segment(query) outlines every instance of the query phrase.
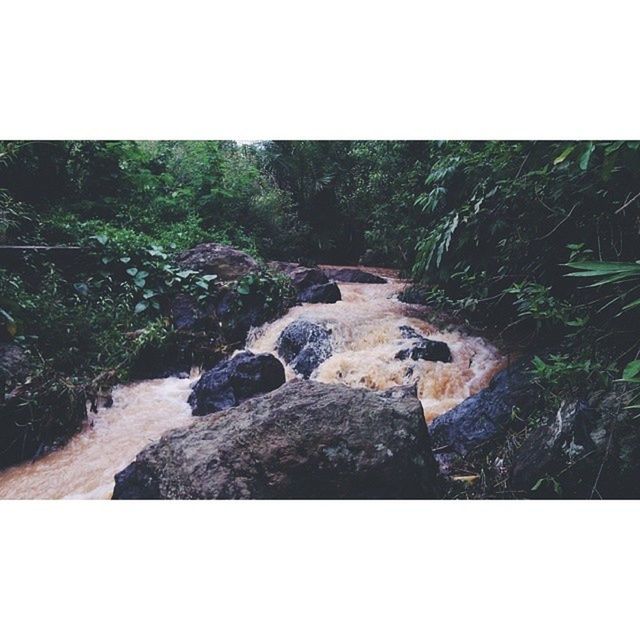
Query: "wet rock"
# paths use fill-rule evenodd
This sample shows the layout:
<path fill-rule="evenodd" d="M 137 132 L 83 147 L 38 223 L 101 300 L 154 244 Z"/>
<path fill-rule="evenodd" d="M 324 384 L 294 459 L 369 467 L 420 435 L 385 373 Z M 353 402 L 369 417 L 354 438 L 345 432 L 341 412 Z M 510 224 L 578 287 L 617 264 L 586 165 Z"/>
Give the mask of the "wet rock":
<path fill-rule="evenodd" d="M 385 390 L 378 392 L 381 396 L 389 398 L 409 398 L 411 397 L 418 398 L 417 383 L 402 385 L 395 386 Z"/>
<path fill-rule="evenodd" d="M 382 265 L 388 262 L 388 256 L 385 256 L 383 253 L 370 248 L 369 247 L 362 255 L 358 263 L 364 266 L 371 266 Z"/>
<path fill-rule="evenodd" d="M 193 298 L 184 294 L 178 294 L 171 303 L 171 312 L 174 328 L 180 331 L 190 331 L 199 330 L 205 322 L 205 315 Z"/>
<path fill-rule="evenodd" d="M 232 342 L 243 343 L 251 327 L 259 326 L 267 320 L 267 314 L 263 300 L 252 294 L 241 297 L 234 289 L 227 289 L 222 292 L 215 304 L 215 314 L 222 326 L 226 337 Z"/>
<path fill-rule="evenodd" d="M 418 340 L 425 339 L 421 334 L 411 327 L 407 325 L 401 325 L 399 329 L 401 336 L 405 339 Z"/>
<path fill-rule="evenodd" d="M 294 263 L 278 262 L 272 262 L 268 265 L 285 273 L 290 277 L 297 292 L 297 302 L 318 303 L 332 303 L 341 300 L 341 295 L 338 287 L 334 282 L 330 282 L 327 276 L 322 269 L 315 267 L 305 267 Z"/>
<path fill-rule="evenodd" d="M 0 383 L 7 380 L 19 380 L 25 377 L 28 373 L 29 368 L 26 355 L 23 349 L 18 345 L 11 343 L 0 343 Z"/>
<path fill-rule="evenodd" d="M 297 292 L 297 302 L 318 303 L 331 303 L 339 301 L 341 297 L 340 291 L 338 287 L 334 282 L 330 282 L 322 269 L 315 267 L 306 267 L 297 265 L 290 263 L 276 263 L 281 266 L 281 270 L 290 277 Z"/>
<path fill-rule="evenodd" d="M 237 280 L 250 272 L 258 269 L 258 264 L 255 259 L 246 253 L 229 246 L 216 243 L 204 243 L 182 252 L 178 255 L 177 262 L 182 268 L 196 270 L 204 274 L 216 274 L 221 281 Z"/>
<path fill-rule="evenodd" d="M 439 361 L 447 363 L 452 362 L 452 356 L 448 345 L 444 342 L 431 340 L 421 335 L 412 328 L 408 326 L 400 326 L 401 335 L 406 339 L 411 339 L 416 342 L 410 347 L 399 351 L 395 356 L 396 359 L 404 360 L 407 359 L 418 360 Z"/>
<path fill-rule="evenodd" d="M 430 288 L 415 284 L 408 285 L 399 295 L 398 299 L 402 302 L 409 304 L 413 304 L 426 305 L 430 304 L 433 293 Z"/>
<path fill-rule="evenodd" d="M 273 270 L 283 272 L 281 273 L 289 274 L 293 271 L 301 266 L 300 264 L 294 262 L 276 261 L 268 261 L 268 267 Z"/>
<path fill-rule="evenodd" d="M 285 380 L 284 368 L 281 362 L 271 354 L 254 354 L 249 351 L 244 351 L 224 361 L 205 373 L 195 385 L 188 400 L 192 407 L 193 415 L 202 415 L 223 410 L 237 405 L 251 397 L 270 391 L 284 384 Z"/>
<path fill-rule="evenodd" d="M 440 496 L 440 484 L 420 401 L 413 397 L 389 397 L 369 390 L 307 381 L 293 381 L 266 395 L 249 400 L 237 407 L 200 419 L 191 427 L 173 430 L 138 454 L 135 461 L 117 476 L 113 499 L 284 499 L 348 499 L 431 498 Z"/>
<path fill-rule="evenodd" d="M 198 304 L 190 295 L 178 294 L 171 303 L 171 313 L 174 328 L 180 332 L 203 333 L 209 336 L 222 334 L 227 342 L 239 345 L 244 342 L 250 329 L 274 319 L 274 306 L 266 305 L 264 295 L 260 292 L 252 292 L 246 295 L 240 295 L 233 287 L 221 286 L 216 289 L 204 306 Z M 279 299 L 281 313 L 294 303 L 292 299 Z"/>
<path fill-rule="evenodd" d="M 319 285 L 328 283 L 329 281 L 326 275 L 318 268 L 298 267 L 288 273 L 296 289 L 299 293 L 314 285 Z"/>
<path fill-rule="evenodd" d="M 632 412 L 624 410 L 631 400 L 630 394 L 615 392 L 594 394 L 589 400 L 581 399 L 563 402 L 554 419 L 534 429 L 517 452 L 512 467 L 510 485 L 513 490 L 527 492 L 533 497 L 553 497 L 557 495 L 570 498 L 640 498 L 640 433 L 632 419 Z"/>
<path fill-rule="evenodd" d="M 332 352 L 330 337 L 330 331 L 319 325 L 303 320 L 296 320 L 287 326 L 279 336 L 276 346 L 278 353 L 294 370 L 305 378 L 309 378 L 312 372 L 323 362 L 331 356 Z"/>
<path fill-rule="evenodd" d="M 383 284 L 387 282 L 386 279 L 376 275 L 357 268 L 341 267 L 323 267 L 322 270 L 329 279 L 339 282 L 354 283 Z"/>
<path fill-rule="evenodd" d="M 314 303 L 334 303 L 341 300 L 341 294 L 339 288 L 334 282 L 329 282 L 331 283 L 313 285 L 305 289 L 298 294 L 297 299 L 298 302 Z"/>
<path fill-rule="evenodd" d="M 478 447 L 503 436 L 513 422 L 513 411 L 516 406 L 524 415 L 534 405 L 535 393 L 523 363 L 507 368 L 495 376 L 487 388 L 468 398 L 451 410 L 438 417 L 431 423 L 430 428 L 433 445 L 438 454 L 442 454 L 440 461 L 445 468 L 451 464 L 451 454 L 464 457 Z"/>

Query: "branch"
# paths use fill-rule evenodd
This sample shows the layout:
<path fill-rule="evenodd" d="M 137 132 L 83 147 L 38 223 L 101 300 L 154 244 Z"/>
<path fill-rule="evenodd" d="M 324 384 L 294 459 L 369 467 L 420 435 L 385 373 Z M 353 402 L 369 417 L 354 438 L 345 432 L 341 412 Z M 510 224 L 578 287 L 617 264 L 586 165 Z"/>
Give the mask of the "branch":
<path fill-rule="evenodd" d="M 568 220 L 577 206 L 577 202 L 571 209 L 565 218 L 564 218 L 548 233 L 543 236 L 536 239 L 537 240 L 543 240 L 547 238 L 553 234 L 562 224 Z"/>
<path fill-rule="evenodd" d="M 639 192 L 630 200 L 625 203 L 625 204 L 615 211 L 613 215 L 615 215 L 621 212 L 638 198 L 640 197 L 640 192 Z"/>

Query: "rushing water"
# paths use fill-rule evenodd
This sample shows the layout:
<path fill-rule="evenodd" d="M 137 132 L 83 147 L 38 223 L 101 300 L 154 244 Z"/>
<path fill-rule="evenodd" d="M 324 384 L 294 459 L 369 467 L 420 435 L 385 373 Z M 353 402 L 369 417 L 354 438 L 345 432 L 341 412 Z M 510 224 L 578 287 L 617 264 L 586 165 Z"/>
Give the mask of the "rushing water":
<path fill-rule="evenodd" d="M 312 376 L 321 382 L 346 384 L 379 390 L 400 384 L 416 384 L 427 421 L 451 408 L 486 385 L 491 378 L 506 362 L 496 349 L 481 338 L 466 336 L 458 332 L 441 332 L 420 317 L 421 308 L 400 303 L 395 296 L 403 283 L 390 277 L 387 284 L 339 284 L 343 300 L 334 304 L 307 304 L 295 307 L 280 319 L 252 331 L 246 346 L 255 352 L 274 351 L 277 338 L 284 327 L 294 319 L 301 318 L 321 323 L 331 330 L 333 353 Z M 140 382 L 118 387 L 113 392 L 113 406 L 92 417 L 86 427 L 65 446 L 33 462 L 24 463 L 0 472 L 0 498 L 109 498 L 112 492 L 114 475 L 132 461 L 138 452 L 169 429 L 188 425 L 192 420 L 187 399 L 193 379 L 168 378 Z M 401 338 L 400 325 L 408 325 L 432 339 L 445 341 L 451 349 L 453 361 L 449 363 L 394 359 L 395 354 L 411 342 Z M 287 380 L 296 375 L 286 366 Z"/>
<path fill-rule="evenodd" d="M 403 283 L 390 277 L 388 270 L 371 270 L 382 273 L 388 280 L 387 284 L 339 284 L 343 300 L 334 304 L 308 304 L 292 308 L 289 313 L 274 322 L 253 330 L 246 347 L 255 352 L 275 352 L 275 342 L 282 331 L 293 319 L 303 319 L 319 323 L 331 330 L 333 355 L 319 367 L 312 377 L 322 382 L 343 384 L 381 390 L 397 385 L 417 383 L 418 393 L 427 421 L 448 410 L 487 385 L 492 376 L 506 363 L 498 350 L 481 338 L 466 336 L 457 331 L 440 331 L 419 316 L 423 308 L 401 303 L 396 297 Z M 411 340 L 403 339 L 399 327 L 407 324 L 428 338 L 447 342 L 452 354 L 452 363 L 394 359 L 400 349 L 411 346 Z M 286 367 L 287 380 L 296 376 L 291 367 Z"/>

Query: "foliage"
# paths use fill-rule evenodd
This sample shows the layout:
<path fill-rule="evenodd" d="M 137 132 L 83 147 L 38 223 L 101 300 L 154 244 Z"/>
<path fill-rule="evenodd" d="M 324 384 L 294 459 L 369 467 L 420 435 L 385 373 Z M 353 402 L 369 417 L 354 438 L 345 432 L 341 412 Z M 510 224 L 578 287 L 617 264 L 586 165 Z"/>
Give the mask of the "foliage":
<path fill-rule="evenodd" d="M 0 403 L 0 461 L 5 465 L 44 453 L 48 447 L 63 442 L 80 429 L 87 414 L 86 409 L 87 395 L 83 386 L 77 385 L 75 381 L 45 366 L 26 381 L 5 394 Z"/>
<path fill-rule="evenodd" d="M 185 293 L 200 302 L 205 302 L 215 285 L 216 275 L 201 275 L 197 271 L 176 266 L 161 246 L 155 244 L 148 247 L 129 247 L 127 254 L 122 254 L 122 246 L 111 242 L 107 235 L 98 235 L 88 238 L 96 250 L 95 258 L 100 259 L 85 282 L 75 283 L 74 288 L 86 294 L 93 288 L 98 294 L 116 287 L 130 291 L 135 304 L 134 313 L 139 314 L 144 313 L 158 315 L 178 293 Z"/>
<path fill-rule="evenodd" d="M 566 275 L 570 277 L 577 277 L 596 278 L 596 282 L 591 282 L 590 287 L 600 287 L 615 284 L 620 286 L 611 296 L 611 300 L 607 302 L 604 308 L 613 305 L 620 307 L 622 312 L 640 307 L 640 297 L 630 299 L 640 288 L 640 260 L 632 263 L 612 262 L 601 261 L 597 262 L 571 262 L 566 265 L 575 271 Z"/>
<path fill-rule="evenodd" d="M 234 290 L 238 295 L 236 299 L 239 311 L 250 304 L 251 309 L 260 309 L 266 321 L 281 314 L 292 304 L 296 294 L 290 279 L 279 272 L 267 270 L 249 273 L 234 284 Z"/>
<path fill-rule="evenodd" d="M 534 378 L 543 389 L 559 397 L 563 394 L 584 394 L 588 389 L 606 385 L 613 376 L 613 372 L 609 370 L 603 370 L 599 364 L 588 359 L 582 359 L 573 354 L 553 354 L 544 360 L 536 355 L 532 361 L 532 369 Z"/>
<path fill-rule="evenodd" d="M 536 331 L 547 330 L 554 325 L 558 324 L 570 327 L 579 327 L 585 325 L 586 317 L 576 317 L 574 308 L 568 302 L 559 300 L 551 294 L 548 287 L 542 284 L 525 281 L 521 283 L 515 283 L 504 292 L 511 294 L 515 297 L 514 304 L 519 320 L 532 320 L 535 325 Z"/>
<path fill-rule="evenodd" d="M 629 384 L 636 388 L 638 388 L 635 386 L 640 384 L 640 360 L 634 360 L 629 362 L 625 368 L 622 376 L 621 381 Z M 635 393 L 633 403 L 640 401 L 640 393 Z M 632 404 L 627 408 L 632 409 L 640 409 L 640 404 Z"/>

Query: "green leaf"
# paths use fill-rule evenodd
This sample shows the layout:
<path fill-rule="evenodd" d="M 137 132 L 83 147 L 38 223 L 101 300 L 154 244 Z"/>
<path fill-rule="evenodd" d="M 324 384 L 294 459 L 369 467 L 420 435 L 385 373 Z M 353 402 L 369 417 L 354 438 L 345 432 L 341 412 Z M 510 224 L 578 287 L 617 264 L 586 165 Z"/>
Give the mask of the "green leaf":
<path fill-rule="evenodd" d="M 567 158 L 572 152 L 575 148 L 575 145 L 570 145 L 565 148 L 561 154 L 554 159 L 553 164 L 556 165 L 561 163 L 567 159 Z"/>
<path fill-rule="evenodd" d="M 640 360 L 635 360 L 628 363 L 624 370 L 623 375 L 623 380 L 629 380 L 635 378 L 640 374 Z"/>
<path fill-rule="evenodd" d="M 246 295 L 250 293 L 250 289 L 249 288 L 246 284 L 242 283 L 237 286 L 236 291 L 242 295 Z"/>
<path fill-rule="evenodd" d="M 125 256 L 120 258 L 120 261 L 125 264 L 129 262 L 130 262 L 131 258 L 129 256 Z"/>
<path fill-rule="evenodd" d="M 133 277 L 135 277 L 138 272 L 138 269 L 134 267 L 133 267 L 126 270 L 127 271 L 125 272 Z"/>
<path fill-rule="evenodd" d="M 581 155 L 579 160 L 579 164 L 580 168 L 584 171 L 588 168 L 589 161 L 592 154 L 595 148 L 595 144 L 593 142 L 589 142 L 586 149 Z"/>
<path fill-rule="evenodd" d="M 626 311 L 634 308 L 640 306 L 640 299 L 636 299 L 623 307 L 623 310 Z"/>
<path fill-rule="evenodd" d="M 532 486 L 531 490 L 534 491 L 535 491 L 540 488 L 540 487 L 545 480 L 545 478 L 541 478 Z"/>
<path fill-rule="evenodd" d="M 143 312 L 148 308 L 149 304 L 148 300 L 144 300 L 137 303 L 134 309 L 134 314 L 139 314 Z"/>

